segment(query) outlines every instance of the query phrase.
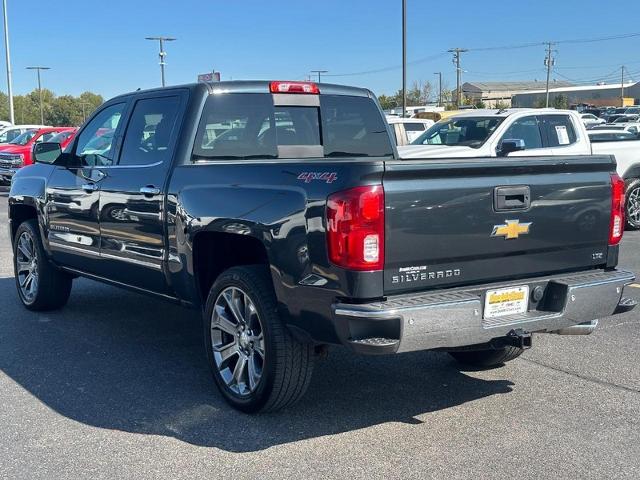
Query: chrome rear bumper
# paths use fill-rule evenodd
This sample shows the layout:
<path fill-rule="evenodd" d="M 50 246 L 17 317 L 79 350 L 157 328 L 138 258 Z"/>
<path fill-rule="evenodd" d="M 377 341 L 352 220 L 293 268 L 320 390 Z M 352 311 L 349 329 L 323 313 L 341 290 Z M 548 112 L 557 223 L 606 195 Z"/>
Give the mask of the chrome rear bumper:
<path fill-rule="evenodd" d="M 341 335 L 343 343 L 362 353 L 386 353 L 462 347 L 489 342 L 493 339 L 503 337 L 518 329 L 528 332 L 554 332 L 569 334 L 574 326 L 587 323 L 614 314 L 621 302 L 624 287 L 635 279 L 634 273 L 618 270 L 607 271 L 598 270 L 585 272 L 559 275 L 478 286 L 436 291 L 420 295 L 407 295 L 391 297 L 386 301 L 366 304 L 335 304 L 333 310 L 336 329 Z M 487 290 L 528 284 L 531 292 L 536 287 L 544 288 L 543 298 L 536 302 L 531 299 L 527 313 L 487 319 L 483 318 L 484 295 Z M 584 333 L 590 329 L 586 326 L 574 330 Z"/>

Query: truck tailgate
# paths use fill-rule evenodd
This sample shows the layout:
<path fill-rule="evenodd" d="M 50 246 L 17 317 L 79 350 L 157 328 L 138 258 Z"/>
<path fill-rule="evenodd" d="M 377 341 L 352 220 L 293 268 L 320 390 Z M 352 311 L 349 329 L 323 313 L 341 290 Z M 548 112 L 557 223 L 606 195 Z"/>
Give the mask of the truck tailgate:
<path fill-rule="evenodd" d="M 385 263 L 384 286 L 385 294 L 405 292 L 452 285 L 462 285 L 592 268 L 606 264 L 611 206 L 611 173 L 615 173 L 615 164 L 609 156 L 578 156 L 574 157 L 519 157 L 499 158 L 395 161 L 387 163 L 383 180 L 385 195 Z"/>

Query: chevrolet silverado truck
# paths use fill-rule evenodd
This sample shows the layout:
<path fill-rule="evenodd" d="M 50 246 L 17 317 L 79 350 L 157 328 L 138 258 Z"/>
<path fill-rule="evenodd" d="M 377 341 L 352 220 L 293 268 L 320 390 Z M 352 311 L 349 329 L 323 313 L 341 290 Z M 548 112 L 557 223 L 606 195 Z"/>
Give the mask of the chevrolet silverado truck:
<path fill-rule="evenodd" d="M 34 149 L 35 164 L 16 171 L 8 200 L 17 293 L 25 308 L 36 311 L 60 308 L 68 301 L 74 278 L 86 277 L 201 310 L 207 360 L 222 396 L 234 407 L 247 412 L 276 410 L 298 401 L 309 384 L 316 357 L 325 355 L 328 345 L 341 345 L 360 354 L 390 354 L 427 350 L 447 351 L 458 361 L 481 368 L 497 366 L 514 359 L 532 344 L 532 333 L 587 334 L 595 329 L 598 319 L 632 309 L 636 304 L 623 296 L 624 287 L 635 279 L 633 274 L 616 268 L 624 223 L 624 188 L 611 155 L 587 156 L 400 160 L 377 99 L 366 89 L 305 82 L 242 82 L 236 81 L 139 91 L 109 100 L 90 117 L 63 153 L 57 143 L 41 142 Z"/>
<path fill-rule="evenodd" d="M 628 228 L 640 229 L 640 139 L 624 139 L 591 141 L 586 128 L 578 112 L 571 110 L 541 109 L 496 109 L 461 112 L 438 123 L 408 145 L 397 148 L 400 156 L 407 159 L 416 158 L 491 157 L 584 155 L 614 155 L 617 162 L 617 173 L 625 180 L 626 190 L 625 216 Z"/>

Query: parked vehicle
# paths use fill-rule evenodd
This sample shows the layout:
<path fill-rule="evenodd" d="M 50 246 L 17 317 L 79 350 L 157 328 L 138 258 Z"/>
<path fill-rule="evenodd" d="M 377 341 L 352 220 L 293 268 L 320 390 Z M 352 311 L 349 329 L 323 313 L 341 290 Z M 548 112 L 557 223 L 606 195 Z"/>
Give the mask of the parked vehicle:
<path fill-rule="evenodd" d="M 434 349 L 448 351 L 457 360 L 484 369 L 516 359 L 532 342 L 531 333 L 585 334 L 593 331 L 599 318 L 631 309 L 636 303 L 623 297 L 623 289 L 635 276 L 616 267 L 623 228 L 623 185 L 611 156 L 536 157 L 399 160 L 385 119 L 372 93 L 364 89 L 306 82 L 239 82 L 235 81 L 140 91 L 114 98 L 96 110 L 64 154 L 57 143 L 39 143 L 33 152 L 38 163 L 16 172 L 8 200 L 17 292 L 26 309 L 47 311 L 66 304 L 75 276 L 83 276 L 201 309 L 207 357 L 216 384 L 230 405 L 247 412 L 275 410 L 298 401 L 309 383 L 315 356 L 334 343 L 358 353 L 379 354 Z M 108 148 L 87 147 L 113 129 Z M 208 135 L 216 125 L 234 125 L 212 140 Z"/>
<path fill-rule="evenodd" d="M 640 203 L 634 202 L 635 194 L 640 195 L 640 140 L 633 142 L 623 141 L 598 142 L 592 145 L 579 113 L 571 110 L 541 109 L 510 109 L 506 110 L 483 110 L 459 114 L 433 126 L 409 146 L 398 147 L 399 154 L 403 159 L 424 158 L 539 156 L 546 155 L 615 155 L 618 174 L 626 181 L 628 194 L 626 202 L 627 224 L 629 228 L 640 229 Z M 591 131 L 603 128 L 612 129 L 615 125 L 594 126 Z M 624 129 L 633 132 L 635 128 L 629 124 L 620 124 Z"/>
<path fill-rule="evenodd" d="M 0 130 L 0 148 L 4 144 L 8 143 L 24 133 L 28 130 L 35 129 L 44 128 L 40 125 L 19 125 L 17 126 L 9 126 Z"/>
<path fill-rule="evenodd" d="M 58 143 L 62 151 L 64 151 L 66 147 L 70 144 L 74 137 L 77 132 L 78 128 L 70 128 L 72 129 L 62 131 L 56 134 L 47 141 L 51 143 Z"/>
<path fill-rule="evenodd" d="M 407 145 L 409 144 L 435 123 L 433 120 L 416 118 L 388 117 L 385 118 L 391 127 L 397 145 Z"/>
<path fill-rule="evenodd" d="M 600 130 L 592 129 L 588 131 L 588 135 L 591 142 L 614 141 L 627 140 L 637 140 L 638 138 L 637 134 L 624 130 L 604 129 Z"/>
<path fill-rule="evenodd" d="M 637 136 L 639 135 L 640 131 L 640 122 L 635 122 L 633 123 L 620 123 L 606 124 L 595 126 L 588 130 L 588 133 L 595 131 L 619 131 L 628 132 Z"/>
<path fill-rule="evenodd" d="M 592 127 L 592 126 L 604 124 L 606 123 L 604 119 L 598 117 L 590 113 L 584 113 L 579 115 L 584 125 L 588 128 Z"/>
<path fill-rule="evenodd" d="M 46 128 L 32 129 L 28 130 L 5 145 L 0 145 L 0 181 L 9 182 L 16 171 L 24 166 L 32 164 L 32 150 L 35 144 L 49 141 L 57 134 L 64 131 L 75 131 L 74 127 L 44 127 Z"/>

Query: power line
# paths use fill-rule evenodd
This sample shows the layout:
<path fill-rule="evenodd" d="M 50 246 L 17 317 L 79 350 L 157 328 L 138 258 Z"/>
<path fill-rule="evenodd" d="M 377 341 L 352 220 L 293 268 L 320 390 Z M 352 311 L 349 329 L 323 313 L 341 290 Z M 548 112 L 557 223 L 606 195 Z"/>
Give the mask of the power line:
<path fill-rule="evenodd" d="M 550 43 L 556 44 L 566 44 L 589 43 L 622 39 L 626 39 L 640 36 L 640 33 L 627 33 L 629 34 L 624 34 L 601 37 L 575 39 L 555 40 Z M 550 42 L 529 42 L 527 43 L 510 45 L 506 45 L 486 47 L 480 47 L 470 48 L 469 51 L 473 52 L 484 51 L 507 50 L 529 48 L 542 46 L 547 44 Z"/>
<path fill-rule="evenodd" d="M 640 36 L 640 33 L 628 33 L 622 34 L 589 38 L 571 39 L 557 40 L 551 41 L 553 45 L 566 44 L 575 44 L 601 42 L 622 39 L 626 39 Z M 546 42 L 539 41 L 518 44 L 469 48 L 465 51 L 472 52 L 478 52 L 521 49 L 545 46 L 550 42 Z M 402 68 L 402 65 L 391 66 L 355 72 L 339 73 L 330 74 L 325 76 L 332 77 L 341 77 L 356 76 L 374 74 L 397 70 Z M 414 65 L 429 62 L 446 56 L 449 52 L 443 52 L 418 59 L 407 63 L 407 65 Z M 616 64 L 608 65 L 581 67 L 573 66 L 557 67 L 561 69 L 597 68 L 599 67 L 613 66 Z M 640 63 L 640 61 L 625 63 L 629 64 Z"/>
<path fill-rule="evenodd" d="M 354 76 L 381 73 L 394 70 L 401 69 L 403 65 L 395 65 L 393 66 L 387 67 L 363 71 L 346 73 L 332 74 L 324 75 L 330 77 L 337 77 Z M 447 51 L 437 54 L 426 57 L 421 58 L 408 62 L 407 61 L 407 65 L 414 65 L 427 62 L 432 61 L 437 59 L 448 55 Z"/>

